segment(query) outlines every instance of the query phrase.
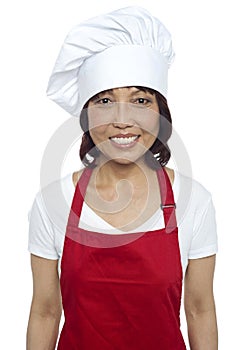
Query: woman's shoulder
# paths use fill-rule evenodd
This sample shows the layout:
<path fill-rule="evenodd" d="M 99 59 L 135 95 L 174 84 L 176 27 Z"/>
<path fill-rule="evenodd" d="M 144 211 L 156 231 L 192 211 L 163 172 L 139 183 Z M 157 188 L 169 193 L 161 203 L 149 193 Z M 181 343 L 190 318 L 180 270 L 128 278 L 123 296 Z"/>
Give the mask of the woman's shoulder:
<path fill-rule="evenodd" d="M 174 183 L 175 173 L 173 169 L 168 167 L 165 167 L 165 169 L 167 173 L 171 183 L 172 185 Z"/>
<path fill-rule="evenodd" d="M 182 173 L 177 170 L 174 170 L 174 185 L 173 187 L 175 196 L 178 202 L 184 206 L 190 208 L 192 212 L 195 211 L 204 210 L 207 206 L 211 204 L 212 200 L 212 195 L 210 191 L 206 185 L 200 182 L 194 178 L 192 174 L 187 175 Z"/>
<path fill-rule="evenodd" d="M 72 173 L 72 180 L 75 188 L 85 168 L 83 168 L 79 170 Z"/>
<path fill-rule="evenodd" d="M 66 195 L 64 196 L 73 194 L 76 185 L 82 174 L 84 169 L 81 169 L 76 171 L 72 171 L 62 176 L 58 179 L 51 180 L 47 183 L 45 184 L 41 183 L 40 188 L 37 192 L 34 199 L 40 203 L 46 198 L 50 198 L 50 200 L 56 203 L 58 199 L 59 194 L 62 195 L 60 194 Z"/>
<path fill-rule="evenodd" d="M 70 172 L 58 179 L 51 180 L 46 184 L 41 183 L 39 189 L 35 195 L 34 200 L 34 206 L 38 208 L 41 212 L 47 212 L 48 215 L 51 216 L 51 214 L 56 215 L 64 210 L 64 208 L 67 209 L 67 206 L 71 203 L 73 195 L 75 188 L 72 180 L 74 175 L 80 172 Z"/>

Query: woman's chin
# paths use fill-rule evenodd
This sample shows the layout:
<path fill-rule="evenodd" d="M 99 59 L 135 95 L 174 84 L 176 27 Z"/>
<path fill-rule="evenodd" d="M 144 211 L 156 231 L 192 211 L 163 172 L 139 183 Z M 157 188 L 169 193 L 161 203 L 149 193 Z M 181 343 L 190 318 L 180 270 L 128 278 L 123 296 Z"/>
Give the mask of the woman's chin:
<path fill-rule="evenodd" d="M 135 156 L 133 157 L 132 155 L 128 157 L 118 156 L 113 156 L 115 157 L 108 155 L 110 154 L 105 154 L 107 155 L 103 155 L 102 159 L 100 161 L 101 163 L 110 162 L 113 164 L 118 165 L 130 165 L 135 164 L 139 162 L 144 158 L 144 154 L 139 156 Z"/>

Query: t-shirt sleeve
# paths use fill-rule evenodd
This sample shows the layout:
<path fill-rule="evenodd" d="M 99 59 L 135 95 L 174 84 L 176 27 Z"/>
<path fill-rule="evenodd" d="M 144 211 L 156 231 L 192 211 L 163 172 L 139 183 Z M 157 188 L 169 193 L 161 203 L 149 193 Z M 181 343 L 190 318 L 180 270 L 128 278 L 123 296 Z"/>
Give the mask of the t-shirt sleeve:
<path fill-rule="evenodd" d="M 28 214 L 29 224 L 28 247 L 29 252 L 33 254 L 44 258 L 51 259 L 55 260 L 59 258 L 58 254 L 56 250 L 55 243 L 54 231 L 52 223 L 50 220 L 44 207 L 40 191 L 36 196 L 33 203 L 32 207 Z"/>
<path fill-rule="evenodd" d="M 218 249 L 217 238 L 217 231 L 215 214 L 215 210 L 212 199 L 210 194 L 208 197 L 196 212 L 195 217 L 193 231 L 193 237 L 192 239 L 188 259 L 195 259 L 210 256 L 216 254 Z"/>

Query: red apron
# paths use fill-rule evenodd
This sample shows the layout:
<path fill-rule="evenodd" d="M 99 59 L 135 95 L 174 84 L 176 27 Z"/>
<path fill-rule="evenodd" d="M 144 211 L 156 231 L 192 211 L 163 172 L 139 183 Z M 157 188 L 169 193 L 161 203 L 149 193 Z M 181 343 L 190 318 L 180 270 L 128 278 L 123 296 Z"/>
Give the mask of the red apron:
<path fill-rule="evenodd" d="M 179 350 L 186 349 L 180 329 L 180 307 L 182 287 L 182 272 L 173 193 L 170 181 L 165 170 L 163 168 L 156 171 L 159 183 L 165 227 L 160 230 L 136 233 L 118 234 L 107 234 L 85 230 L 78 227 L 81 211 L 86 190 L 91 174 L 91 169 L 85 169 L 76 188 L 68 221 L 61 265 L 61 289 L 65 320 L 59 341 L 58 350 Z"/>

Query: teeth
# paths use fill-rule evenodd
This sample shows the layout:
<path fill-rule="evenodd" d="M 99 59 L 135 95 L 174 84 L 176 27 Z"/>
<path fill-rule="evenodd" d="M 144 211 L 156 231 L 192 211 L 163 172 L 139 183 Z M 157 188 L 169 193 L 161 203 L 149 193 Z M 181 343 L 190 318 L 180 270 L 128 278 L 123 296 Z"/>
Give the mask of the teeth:
<path fill-rule="evenodd" d="M 115 137 L 114 137 L 110 139 L 118 144 L 129 144 L 136 140 L 138 136 L 134 136 L 132 137 L 119 137 L 121 138 Z"/>

